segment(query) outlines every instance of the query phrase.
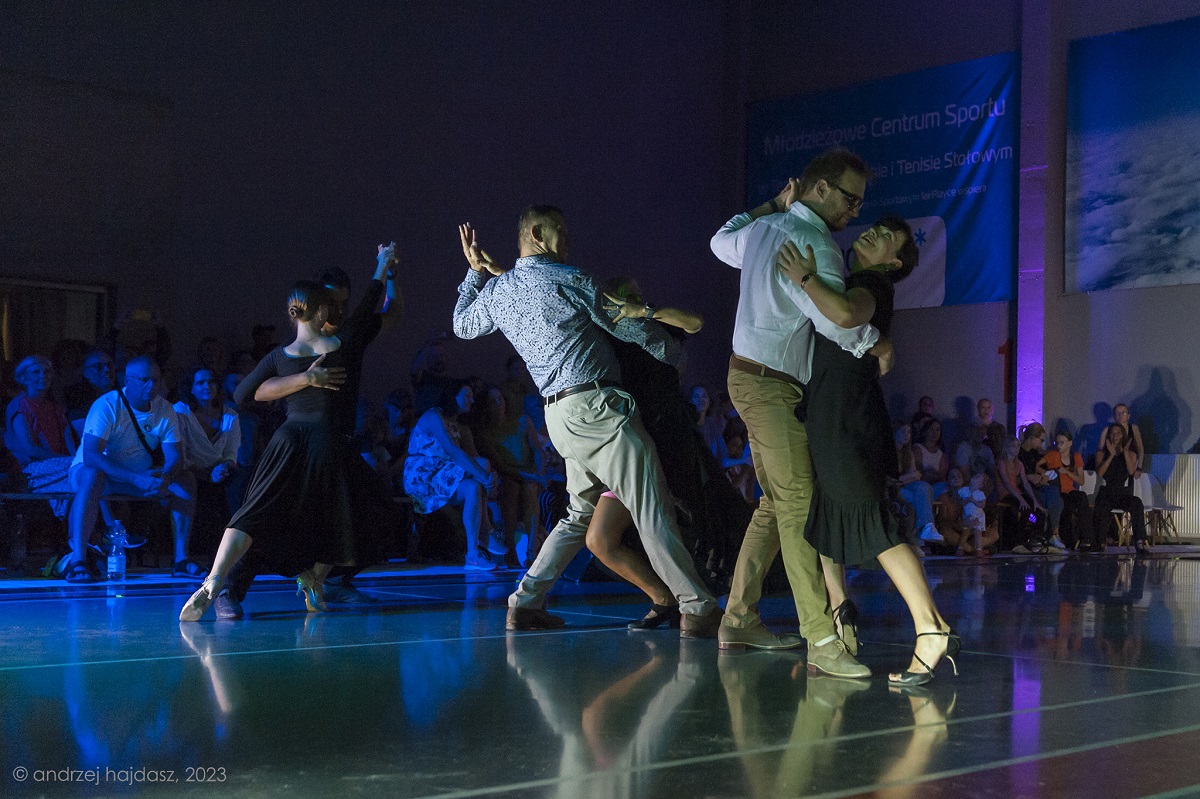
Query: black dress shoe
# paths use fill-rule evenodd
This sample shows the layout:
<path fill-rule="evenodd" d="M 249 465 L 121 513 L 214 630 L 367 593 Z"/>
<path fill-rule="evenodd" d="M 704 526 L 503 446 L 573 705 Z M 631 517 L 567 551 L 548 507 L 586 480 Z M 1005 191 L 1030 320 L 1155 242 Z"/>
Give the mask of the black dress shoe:
<path fill-rule="evenodd" d="M 565 626 L 565 621 L 562 617 L 556 616 L 540 608 L 510 607 L 506 615 L 506 629 L 521 631 L 558 629 Z"/>
<path fill-rule="evenodd" d="M 227 591 L 222 591 L 214 600 L 215 613 L 218 619 L 233 620 L 242 619 L 244 614 L 242 607 Z"/>
<path fill-rule="evenodd" d="M 716 638 L 724 612 L 719 606 L 715 606 L 705 614 L 696 615 L 692 614 L 685 614 L 681 618 L 680 638 Z"/>
<path fill-rule="evenodd" d="M 667 606 L 654 604 L 645 616 L 628 624 L 628 630 L 652 630 L 666 624 L 674 628 L 679 628 L 681 623 L 681 614 L 677 605 Z"/>

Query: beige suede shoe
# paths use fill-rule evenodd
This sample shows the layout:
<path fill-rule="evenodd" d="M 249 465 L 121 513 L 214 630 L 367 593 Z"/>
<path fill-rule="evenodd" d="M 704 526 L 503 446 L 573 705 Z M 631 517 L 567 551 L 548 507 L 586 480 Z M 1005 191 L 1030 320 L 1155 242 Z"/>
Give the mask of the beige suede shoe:
<path fill-rule="evenodd" d="M 722 624 L 718 631 L 718 647 L 722 650 L 743 650 L 749 648 L 768 650 L 783 650 L 795 648 L 803 644 L 805 639 L 796 634 L 775 635 L 760 622 L 748 628 L 740 628 Z"/>
<path fill-rule="evenodd" d="M 869 668 L 861 664 L 849 654 L 843 641 L 838 638 L 820 647 L 809 646 L 807 653 L 807 669 L 811 672 L 825 674 L 830 676 L 848 678 L 869 678 L 871 673 Z"/>

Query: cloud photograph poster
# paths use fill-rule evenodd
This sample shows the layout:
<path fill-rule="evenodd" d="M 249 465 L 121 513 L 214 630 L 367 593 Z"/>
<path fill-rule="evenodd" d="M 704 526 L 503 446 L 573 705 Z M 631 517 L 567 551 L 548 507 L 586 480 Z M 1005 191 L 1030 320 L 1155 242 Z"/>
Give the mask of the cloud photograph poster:
<path fill-rule="evenodd" d="M 1070 45 L 1066 177 L 1065 289 L 1066 293 L 1200 283 L 1200 144 L 1200 46 L 1200 17 L 1177 22 L 1075 41 Z"/>

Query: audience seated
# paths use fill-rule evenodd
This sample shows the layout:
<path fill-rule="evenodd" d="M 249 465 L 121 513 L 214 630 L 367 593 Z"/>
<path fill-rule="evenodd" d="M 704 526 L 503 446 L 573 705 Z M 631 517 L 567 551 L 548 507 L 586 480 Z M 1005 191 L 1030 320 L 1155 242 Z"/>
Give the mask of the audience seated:
<path fill-rule="evenodd" d="M 1063 501 L 1058 480 L 1045 474 L 1045 467 L 1041 464 L 1045 451 L 1046 432 L 1044 426 L 1036 422 L 1019 428 L 1020 444 L 1019 457 L 1024 468 L 1026 477 L 1033 489 L 1035 498 L 1046 508 L 1050 535 L 1049 542 L 1051 546 L 1067 549 L 1060 535 L 1060 520 L 1063 508 Z"/>
<path fill-rule="evenodd" d="M 1145 461 L 1145 449 L 1140 428 L 1137 424 L 1132 424 L 1129 406 L 1123 403 L 1119 403 L 1113 406 L 1113 421 L 1105 430 L 1101 440 L 1102 444 L 1096 456 L 1097 465 L 1104 449 L 1103 442 L 1107 442 L 1109 430 L 1114 426 L 1123 428 L 1127 448 L 1134 454 L 1133 479 L 1140 478 Z"/>
<path fill-rule="evenodd" d="M 1129 513 L 1133 530 L 1134 544 L 1138 555 L 1148 554 L 1149 550 L 1146 534 L 1143 503 L 1133 492 L 1132 484 L 1138 458 L 1131 440 L 1127 436 L 1125 427 L 1118 423 L 1109 426 L 1102 448 L 1097 454 L 1097 476 L 1103 480 L 1095 498 L 1092 531 L 1088 546 L 1092 552 L 1103 552 L 1110 527 L 1114 524 L 1113 511 L 1119 509 Z"/>
<path fill-rule="evenodd" d="M 918 435 L 922 427 L 927 419 L 935 418 L 936 407 L 933 398 L 928 396 L 923 396 L 919 399 L 917 411 L 913 415 L 911 419 L 911 426 L 914 435 Z"/>
<path fill-rule="evenodd" d="M 1021 447 L 1017 437 L 1005 438 L 999 461 L 996 465 L 997 483 L 997 503 L 1000 513 L 1001 547 L 1020 554 L 1030 554 L 1035 551 L 1042 551 L 1049 546 L 1042 531 L 1046 521 L 1046 509 L 1036 497 L 1026 475 L 1024 466 L 1019 456 Z"/>
<path fill-rule="evenodd" d="M 71 460 L 77 449 L 76 436 L 61 405 L 53 399 L 49 391 L 55 372 L 49 360 L 43 356 L 33 355 L 22 360 L 15 369 L 14 378 L 23 390 L 7 406 L 6 415 L 5 444 L 21 466 L 29 491 L 37 493 L 56 493 L 71 491 L 68 476 Z M 66 515 L 64 508 L 54 508 L 58 516 Z"/>
<path fill-rule="evenodd" d="M 243 493 L 253 466 L 276 430 L 282 425 L 286 418 L 284 405 L 280 402 L 264 402 L 250 399 L 243 402 L 237 409 L 242 440 L 238 450 L 237 463 L 241 467 L 231 486 L 240 485 Z M 233 397 L 238 385 L 244 377 L 253 371 L 257 364 L 249 351 L 241 351 L 233 355 L 232 362 L 234 371 L 225 376 L 222 385 L 225 397 Z M 236 501 L 232 502 L 234 507 L 240 507 L 242 496 L 238 496 Z"/>
<path fill-rule="evenodd" d="M 385 400 L 386 432 L 383 444 L 394 467 L 393 475 L 389 483 L 395 493 L 403 494 L 403 461 L 407 454 L 409 437 L 416 420 L 416 415 L 412 393 L 405 389 L 398 388 L 387 395 Z"/>
<path fill-rule="evenodd" d="M 403 454 L 394 452 L 388 441 L 388 420 L 383 414 L 373 408 L 371 404 L 363 400 L 360 404 L 359 422 L 355 436 L 357 450 L 363 459 L 388 487 L 392 487 L 397 467 L 402 468 Z"/>
<path fill-rule="evenodd" d="M 727 419 L 718 409 L 714 408 L 709 393 L 703 385 L 695 385 L 689 391 L 689 402 L 696 412 L 696 429 L 701 435 L 708 449 L 715 455 L 721 453 L 723 446 L 723 440 Z"/>
<path fill-rule="evenodd" d="M 986 426 L 979 421 L 975 421 L 970 426 L 968 433 L 968 439 L 959 444 L 957 449 L 954 464 L 964 470 L 964 474 L 968 480 L 978 474 L 986 474 L 992 483 L 996 480 L 996 457 L 986 443 Z"/>
<path fill-rule="evenodd" d="M 528 417 L 536 430 L 543 431 L 545 424 L 542 399 L 528 372 L 525 364 L 519 355 L 514 354 L 506 361 L 506 375 L 499 387 L 504 394 L 507 417 L 512 421 L 516 421 L 523 415 Z"/>
<path fill-rule="evenodd" d="M 977 476 L 975 485 L 966 484 L 964 469 L 955 467 L 948 470 L 945 492 L 939 495 L 935 502 L 935 516 L 939 529 L 947 544 L 956 547 L 958 554 L 983 556 L 992 553 L 999 539 L 998 525 L 988 523 L 985 507 L 986 495 L 980 485 L 984 476 Z"/>
<path fill-rule="evenodd" d="M 1056 447 L 1039 460 L 1036 468 L 1052 481 L 1051 486 L 1060 492 L 1060 523 L 1054 532 L 1067 549 L 1074 549 L 1081 541 L 1089 538 L 1092 524 L 1091 509 L 1087 495 L 1081 490 L 1084 482 L 1084 461 L 1080 454 L 1072 451 L 1072 435 L 1064 429 L 1055 435 Z"/>
<path fill-rule="evenodd" d="M 914 508 L 917 537 L 922 542 L 941 543 L 945 540 L 935 526 L 933 512 L 933 490 L 931 485 L 922 479 L 922 473 L 916 462 L 911 440 L 911 425 L 902 422 L 895 427 L 895 441 L 899 466 L 898 489 L 902 498 Z"/>
<path fill-rule="evenodd" d="M 155 384 L 161 375 L 157 365 L 150 357 L 136 357 L 127 364 L 124 389 L 111 391 L 98 398 L 89 411 L 85 422 L 82 442 L 76 453 L 70 472 L 71 483 L 76 492 L 69 515 L 71 555 L 63 576 L 70 582 L 89 582 L 94 579 L 86 564 L 86 547 L 94 529 L 101 498 L 107 494 L 159 496 L 171 510 L 175 549 L 174 575 L 201 578 L 205 573 L 188 557 L 187 548 L 195 510 L 195 481 L 184 465 L 178 418 L 170 405 L 156 395 Z M 161 464 L 155 462 L 161 448 Z"/>
<path fill-rule="evenodd" d="M 81 436 L 84 420 L 93 402 L 100 396 L 112 390 L 115 386 L 116 373 L 114 360 L 108 352 L 100 349 L 92 349 L 85 357 L 81 367 L 82 379 L 66 387 L 64 391 L 67 417 L 74 428 L 77 436 Z"/>
<path fill-rule="evenodd" d="M 476 405 L 471 425 L 477 449 L 499 475 L 498 500 L 502 536 L 493 536 L 489 545 L 492 554 L 504 556 L 506 566 L 514 567 L 532 564 L 533 540 L 537 532 L 540 514 L 539 497 L 546 484 L 541 442 L 531 420 L 522 413 L 514 421 L 508 411 L 505 393 L 496 387 L 491 387 Z M 526 554 L 524 564 L 518 556 L 518 544 Z"/>
<path fill-rule="evenodd" d="M 466 568 L 487 571 L 495 568 L 487 550 L 490 527 L 486 505 L 488 491 L 496 485 L 497 478 L 488 465 L 465 448 L 469 432 L 457 421 L 460 415 L 470 410 L 475 401 L 473 392 L 465 380 L 452 381 L 443 389 L 438 402 L 420 416 L 411 434 L 404 469 L 404 491 L 413 499 L 415 512 L 424 515 L 430 514 L 448 505 L 462 508 L 462 520 L 467 536 Z"/>
<path fill-rule="evenodd" d="M 934 494 L 938 495 L 944 489 L 950 464 L 942 443 L 942 426 L 940 421 L 931 416 L 924 420 L 918 434 L 918 440 L 913 446 L 914 464 L 921 473 L 921 479 L 932 487 Z"/>
<path fill-rule="evenodd" d="M 205 535 L 213 545 L 240 501 L 240 497 L 231 497 L 227 491 L 239 469 L 237 460 L 242 441 L 241 427 L 237 409 L 226 400 L 216 373 L 210 367 L 192 367 L 180 388 L 180 400 L 173 405 L 178 419 L 183 446 L 185 467 L 190 470 L 197 483 L 196 511 L 194 533 L 198 540 Z"/>
<path fill-rule="evenodd" d="M 752 459 L 746 426 L 738 416 L 728 418 L 721 441 L 721 451 L 717 453 L 726 476 L 748 505 L 753 505 L 757 502 L 758 487 Z"/>
<path fill-rule="evenodd" d="M 985 397 L 978 400 L 976 404 L 976 421 L 984 426 L 985 432 L 984 441 L 992 451 L 994 459 L 999 459 L 1008 432 L 1005 425 L 995 420 L 993 414 L 993 404 L 991 399 Z"/>

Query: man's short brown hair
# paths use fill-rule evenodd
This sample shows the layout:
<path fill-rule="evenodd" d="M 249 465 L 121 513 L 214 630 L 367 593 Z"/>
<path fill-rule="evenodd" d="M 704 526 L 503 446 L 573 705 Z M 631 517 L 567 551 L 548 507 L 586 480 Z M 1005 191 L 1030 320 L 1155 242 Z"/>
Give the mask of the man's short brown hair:
<path fill-rule="evenodd" d="M 524 241 L 531 238 L 531 228 L 538 224 L 557 217 L 561 219 L 563 215 L 561 210 L 553 205 L 545 204 L 536 204 L 526 207 L 520 214 L 518 228 L 519 241 Z"/>
<path fill-rule="evenodd" d="M 854 172 L 869 180 L 872 175 L 871 170 L 863 159 L 846 149 L 834 149 L 817 156 L 807 165 L 800 179 L 800 190 L 802 195 L 822 180 L 832 184 L 836 183 L 847 170 Z"/>

